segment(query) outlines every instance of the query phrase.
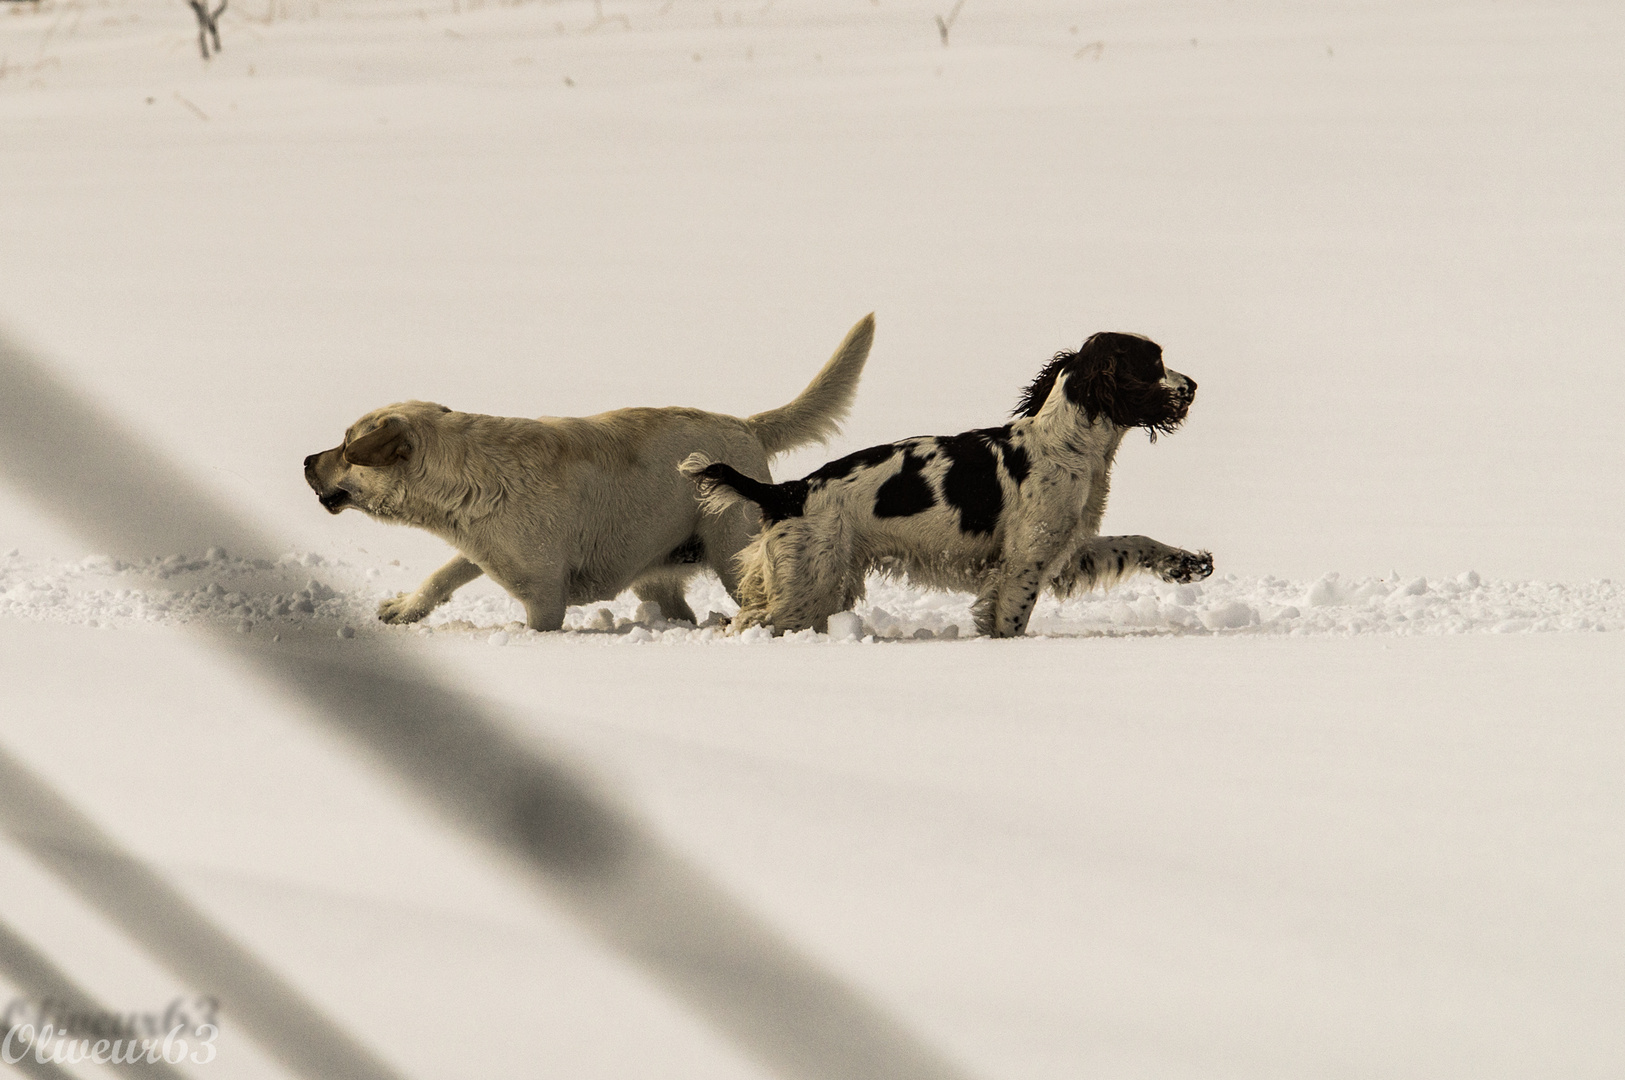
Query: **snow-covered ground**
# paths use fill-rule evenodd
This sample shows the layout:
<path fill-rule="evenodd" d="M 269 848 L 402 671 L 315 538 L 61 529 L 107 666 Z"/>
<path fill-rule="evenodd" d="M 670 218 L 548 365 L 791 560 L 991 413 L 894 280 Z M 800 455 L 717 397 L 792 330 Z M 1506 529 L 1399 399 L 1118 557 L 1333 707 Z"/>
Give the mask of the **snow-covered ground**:
<path fill-rule="evenodd" d="M 490 713 L 525 747 L 560 760 L 890 1029 L 973 1077 L 1616 1076 L 1625 1066 L 1625 732 L 1625 499 L 1621 499 L 1625 238 L 1625 10 L 1612 3 L 1420 0 L 1398 3 L 739 0 L 241 0 L 221 17 L 222 54 L 200 61 L 190 11 L 171 0 L 44 0 L 0 6 L 0 328 L 267 537 L 268 551 L 203 536 L 188 551 L 81 539 L 18 481 L 0 493 L 0 959 L 0 1002 L 41 997 L 30 948 L 110 1009 L 143 1012 L 209 990 L 193 956 L 120 923 L 64 865 L 99 863 L 17 778 L 31 773 L 402 1077 L 716 1077 L 856 1075 L 809 1051 L 797 1067 L 569 896 L 536 884 L 302 694 L 297 671 L 403 663 Z M 298 467 L 372 406 L 414 396 L 486 413 L 566 415 L 671 402 L 748 414 L 792 397 L 856 317 L 874 309 L 880 329 L 846 434 L 780 461 L 780 476 L 879 440 L 997 423 L 1045 357 L 1103 327 L 1147 332 L 1202 386 L 1185 430 L 1122 450 L 1106 528 L 1214 550 L 1218 573 L 1196 586 L 1133 579 L 1112 592 L 1044 603 L 1023 642 L 975 639 L 966 597 L 874 581 L 855 636 L 762 640 L 667 624 L 629 598 L 570 611 L 565 634 L 524 633 L 513 601 L 482 580 L 417 628 L 382 628 L 370 612 L 447 556 L 432 537 L 320 510 Z M 295 1074 L 228 995 L 216 1060 L 184 1071 L 229 1077 Z M 690 595 L 697 612 L 734 610 L 710 580 Z"/>
<path fill-rule="evenodd" d="M 605 643 L 761 643 L 772 639 L 767 633 L 730 637 L 714 624 L 738 610 L 717 579 L 707 576 L 690 589 L 691 607 L 708 613 L 699 625 L 666 622 L 656 605 L 643 605 L 628 592 L 612 603 L 570 608 L 563 636 L 525 631 L 523 607 L 499 590 L 466 590 L 414 627 L 386 627 L 374 619 L 378 601 L 412 586 L 421 575 L 393 561 L 361 571 L 346 562 L 331 564 L 316 553 L 288 554 L 277 560 L 240 558 L 216 548 L 197 556 L 172 556 L 131 563 L 98 555 L 67 563 L 30 561 L 17 552 L 0 559 L 0 616 L 55 621 L 93 627 L 128 627 L 145 623 L 176 627 L 197 623 L 271 636 L 290 629 L 400 636 L 447 632 L 482 635 L 494 643 L 558 644 L 577 639 Z M 1333 571 L 1312 582 L 1225 575 L 1185 586 L 1143 577 L 1108 591 L 1041 600 L 1029 633 L 1047 636 L 1175 634 L 1305 635 L 1524 633 L 1625 630 L 1625 586 L 1606 580 L 1586 583 L 1486 581 L 1470 570 L 1442 581 L 1416 577 L 1345 578 Z M 969 595 L 923 590 L 876 575 L 856 612 L 861 620 L 860 640 L 925 640 L 974 634 Z M 832 636 L 808 630 L 789 637 L 801 642 L 830 642 Z"/>

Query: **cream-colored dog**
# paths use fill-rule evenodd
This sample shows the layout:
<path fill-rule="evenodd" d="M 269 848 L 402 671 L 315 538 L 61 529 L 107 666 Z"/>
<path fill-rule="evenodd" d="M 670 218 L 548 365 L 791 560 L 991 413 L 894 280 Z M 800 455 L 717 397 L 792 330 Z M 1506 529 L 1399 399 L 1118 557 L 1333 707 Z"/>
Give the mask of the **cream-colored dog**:
<path fill-rule="evenodd" d="M 751 477 L 768 482 L 770 456 L 833 435 L 850 406 L 872 342 L 873 315 L 860 321 L 801 395 L 787 405 L 743 419 L 689 408 L 628 408 L 583 418 L 509 418 L 457 412 L 433 403 L 410 401 L 372 411 L 350 426 L 341 445 L 305 458 L 305 478 L 332 514 L 354 507 L 380 520 L 425 528 L 461 552 L 413 591 L 382 602 L 377 613 L 386 624 L 419 621 L 468 582 L 486 573 L 524 605 L 530 629 L 560 630 L 567 605 L 611 599 L 630 587 L 641 600 L 657 602 L 666 618 L 695 620 L 684 594 L 688 579 L 705 566 L 715 571 L 731 594 L 738 594 L 737 556 L 760 522 L 749 503 L 717 516 L 702 514 L 693 485 L 677 471 L 677 464 L 696 451 L 730 463 Z"/>

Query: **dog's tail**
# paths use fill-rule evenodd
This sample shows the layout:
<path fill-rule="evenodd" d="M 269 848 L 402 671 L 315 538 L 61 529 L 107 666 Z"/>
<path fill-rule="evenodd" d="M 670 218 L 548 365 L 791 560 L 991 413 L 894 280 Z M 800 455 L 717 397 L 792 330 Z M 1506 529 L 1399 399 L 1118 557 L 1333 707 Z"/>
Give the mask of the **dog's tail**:
<path fill-rule="evenodd" d="M 871 312 L 853 327 L 831 358 L 799 396 L 787 405 L 751 416 L 745 421 L 770 456 L 810 442 L 824 441 L 838 432 L 840 423 L 850 409 L 873 339 L 874 317 Z"/>
<path fill-rule="evenodd" d="M 806 494 L 806 481 L 792 481 L 780 484 L 763 483 L 743 474 L 726 463 L 714 461 L 705 454 L 696 452 L 679 464 L 678 469 L 696 484 L 702 509 L 706 514 L 721 514 L 742 501 L 752 502 L 761 509 L 765 522 L 771 523 L 798 516 L 803 512 Z"/>

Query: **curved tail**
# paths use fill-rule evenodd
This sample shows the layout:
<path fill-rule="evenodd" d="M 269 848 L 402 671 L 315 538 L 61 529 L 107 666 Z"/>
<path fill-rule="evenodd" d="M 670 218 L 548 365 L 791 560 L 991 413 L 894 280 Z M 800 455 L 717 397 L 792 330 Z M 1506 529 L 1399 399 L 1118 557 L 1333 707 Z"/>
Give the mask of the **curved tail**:
<path fill-rule="evenodd" d="M 750 416 L 745 421 L 770 456 L 806 443 L 826 440 L 839 431 L 839 422 L 849 410 L 872 343 L 875 317 L 871 313 L 859 321 L 849 332 L 835 353 L 798 397 L 786 405 Z"/>
<path fill-rule="evenodd" d="M 725 463 L 714 461 L 705 454 L 696 452 L 679 464 L 678 470 L 696 483 L 702 509 L 709 514 L 721 514 L 742 501 L 752 502 L 760 508 L 765 522 L 769 524 L 802 515 L 808 487 L 804 479 L 777 484 L 762 483 L 744 474 Z"/>

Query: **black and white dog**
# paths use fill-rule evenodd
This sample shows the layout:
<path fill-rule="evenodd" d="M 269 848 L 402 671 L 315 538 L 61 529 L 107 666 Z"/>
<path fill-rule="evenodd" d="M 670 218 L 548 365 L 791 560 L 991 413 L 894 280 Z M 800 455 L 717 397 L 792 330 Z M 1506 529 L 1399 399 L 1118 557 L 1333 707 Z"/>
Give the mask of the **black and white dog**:
<path fill-rule="evenodd" d="M 810 627 L 824 631 L 830 615 L 851 608 L 865 593 L 865 576 L 871 569 L 906 576 L 915 584 L 974 592 L 977 631 L 997 637 L 1024 635 L 1038 594 L 1045 586 L 1062 595 L 1109 584 L 1142 569 L 1172 582 L 1189 582 L 1212 574 L 1212 555 L 1185 551 L 1142 536 L 1099 537 L 1114 456 L 1126 432 L 1143 427 L 1153 440 L 1184 422 L 1197 383 L 1164 367 L 1160 346 L 1139 335 L 1104 332 L 1091 336 L 1078 351 L 1058 353 L 1029 386 L 1007 425 L 950 436 L 917 437 L 856 452 L 795 481 L 765 484 L 698 453 L 678 467 L 695 481 L 708 511 L 720 512 L 744 498 L 760 507 L 764 527 L 739 554 L 741 611 L 731 626 L 736 631 L 764 623 L 780 633 Z"/>

